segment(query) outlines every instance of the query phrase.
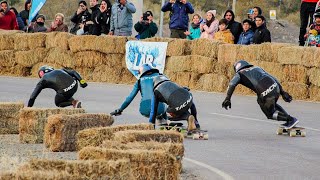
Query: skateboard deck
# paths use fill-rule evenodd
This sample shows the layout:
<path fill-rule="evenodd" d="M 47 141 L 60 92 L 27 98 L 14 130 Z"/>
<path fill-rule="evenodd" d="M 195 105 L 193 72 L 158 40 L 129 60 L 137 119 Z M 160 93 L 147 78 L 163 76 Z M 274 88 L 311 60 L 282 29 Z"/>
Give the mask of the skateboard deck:
<path fill-rule="evenodd" d="M 168 124 L 163 124 L 159 126 L 159 129 L 162 130 L 175 130 L 181 133 L 183 133 L 187 132 L 187 128 L 183 126 L 183 123 L 172 123 Z"/>
<path fill-rule="evenodd" d="M 207 130 L 191 130 L 193 131 L 186 132 L 185 137 L 188 138 L 192 138 L 194 140 L 208 140 L 209 138 L 209 134 L 208 136 Z"/>
<path fill-rule="evenodd" d="M 285 129 L 285 128 L 281 126 L 279 127 L 278 127 L 277 131 L 277 135 L 282 135 L 286 134 L 290 136 L 291 137 L 297 137 L 295 136 L 305 137 L 306 135 L 306 133 L 305 128 L 301 127 L 293 127 L 290 129 Z"/>

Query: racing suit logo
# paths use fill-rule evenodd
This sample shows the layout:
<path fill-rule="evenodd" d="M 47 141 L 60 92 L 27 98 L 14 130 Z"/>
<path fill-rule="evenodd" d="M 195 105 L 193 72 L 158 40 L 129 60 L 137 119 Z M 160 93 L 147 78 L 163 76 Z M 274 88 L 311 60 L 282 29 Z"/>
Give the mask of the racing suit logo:
<path fill-rule="evenodd" d="M 261 93 L 263 97 L 267 95 L 274 90 L 275 87 L 277 87 L 277 83 L 272 84 L 268 89 L 267 89 L 263 92 Z"/>
<path fill-rule="evenodd" d="M 74 80 L 74 82 L 68 87 L 62 90 L 65 92 L 66 92 L 72 89 L 76 84 L 76 80 Z"/>
<path fill-rule="evenodd" d="M 191 94 L 189 98 L 189 99 L 183 103 L 178 107 L 175 108 L 176 111 L 178 111 L 185 107 L 191 102 L 192 98 Z"/>

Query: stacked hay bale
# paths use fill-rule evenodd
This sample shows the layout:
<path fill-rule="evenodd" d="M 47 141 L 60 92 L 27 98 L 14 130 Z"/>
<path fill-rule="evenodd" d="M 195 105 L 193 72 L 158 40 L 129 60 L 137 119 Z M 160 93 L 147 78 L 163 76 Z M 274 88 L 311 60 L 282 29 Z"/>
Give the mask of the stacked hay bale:
<path fill-rule="evenodd" d="M 81 130 L 90 128 L 95 127 L 103 127 L 112 125 L 114 121 L 113 117 L 107 114 L 79 114 L 69 115 L 60 114 L 56 115 L 52 115 L 48 117 L 48 121 L 45 126 L 44 141 L 45 146 L 52 151 L 76 151 L 76 134 Z"/>
<path fill-rule="evenodd" d="M 19 132 L 19 111 L 24 107 L 24 103 L 22 102 L 0 102 L 0 134 L 18 134 Z"/>
<path fill-rule="evenodd" d="M 97 160 L 101 159 L 110 160 L 117 160 L 125 158 L 130 160 L 130 166 L 134 179 L 141 179 L 148 180 L 159 179 L 163 180 L 172 179 L 178 179 L 180 171 L 179 167 L 177 166 L 176 159 L 173 155 L 169 154 L 164 151 L 158 150 L 135 150 L 137 149 L 123 150 L 111 149 L 95 147 L 87 147 L 82 149 L 79 153 L 79 158 L 86 160 Z"/>
<path fill-rule="evenodd" d="M 77 150 L 81 150 L 83 148 L 87 146 L 98 146 L 102 144 L 104 140 L 109 140 L 114 138 L 114 133 L 119 131 L 134 130 L 153 130 L 154 126 L 153 125 L 148 123 L 149 124 L 139 124 L 125 125 L 121 125 L 109 127 L 105 127 L 86 129 L 78 132 L 76 136 L 77 141 Z"/>
<path fill-rule="evenodd" d="M 58 108 L 54 108 L 50 109 L 44 108 L 24 108 L 20 111 L 19 128 L 19 134 L 20 142 L 23 143 L 42 143 L 43 141 L 44 127 L 47 122 L 47 118 L 51 115 L 58 114 L 72 114 L 85 113 L 84 109 L 78 109 Z"/>
<path fill-rule="evenodd" d="M 55 160 L 38 159 L 30 161 L 25 165 L 20 168 L 17 172 L 0 174 L 0 179 L 6 180 L 13 179 L 72 179 L 127 179 L 129 180 L 134 179 L 130 168 L 129 161 L 124 159 L 115 161 L 111 160 L 110 161 L 102 160 L 79 160 L 73 161 Z"/>

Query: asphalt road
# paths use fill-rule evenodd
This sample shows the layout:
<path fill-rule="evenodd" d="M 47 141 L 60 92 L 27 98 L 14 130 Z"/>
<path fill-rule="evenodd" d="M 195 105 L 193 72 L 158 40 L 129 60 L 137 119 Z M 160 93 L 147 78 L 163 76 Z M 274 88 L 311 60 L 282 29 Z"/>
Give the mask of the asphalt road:
<path fill-rule="evenodd" d="M 266 119 L 256 102 L 256 98 L 249 96 L 238 96 L 234 95 L 232 98 L 232 109 L 227 111 L 221 108 L 221 103 L 224 98 L 224 94 L 192 91 L 198 111 L 200 124 L 202 128 L 208 130 L 209 136 L 209 141 L 187 139 L 184 141 L 186 152 L 185 151 L 184 170 L 192 174 L 195 179 L 319 179 L 320 169 L 320 127 L 319 114 L 320 104 L 312 102 L 294 101 L 289 104 L 281 100 L 279 102 L 291 115 L 297 117 L 300 121 L 299 125 L 307 128 L 307 137 L 292 137 L 275 135 L 279 122 Z M 122 102 L 131 91 L 132 86 L 89 82 L 89 86 L 84 89 L 80 88 L 75 96 L 83 102 L 83 107 L 89 112 L 93 113 L 97 112 L 108 113 L 119 107 Z M 22 101 L 26 103 L 38 80 L 29 78 L 0 77 L 0 101 Z M 138 111 L 140 96 L 138 95 L 132 103 L 124 112 L 122 116 L 117 116 L 115 124 L 128 124 L 133 123 L 148 122 L 148 120 L 140 115 Z M 35 102 L 35 107 L 54 107 L 54 90 L 43 90 Z"/>

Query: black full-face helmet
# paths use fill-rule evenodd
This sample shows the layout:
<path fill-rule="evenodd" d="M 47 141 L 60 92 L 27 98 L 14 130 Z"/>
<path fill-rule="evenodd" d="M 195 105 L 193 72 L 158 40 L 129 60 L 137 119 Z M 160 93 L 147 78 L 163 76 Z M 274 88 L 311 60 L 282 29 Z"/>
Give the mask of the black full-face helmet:
<path fill-rule="evenodd" d="M 236 73 L 240 71 L 240 70 L 248 67 L 252 67 L 253 65 L 244 60 L 241 60 L 237 61 L 234 65 L 234 70 Z"/>
<path fill-rule="evenodd" d="M 141 77 L 147 73 L 149 72 L 158 73 L 159 73 L 159 70 L 152 67 L 148 64 L 142 64 L 139 69 L 139 73 L 140 77 Z"/>
<path fill-rule="evenodd" d="M 154 85 L 154 89 L 162 83 L 166 81 L 170 81 L 169 78 L 168 78 L 164 75 L 160 75 L 156 77 L 156 79 L 155 77 L 153 81 Z"/>
<path fill-rule="evenodd" d="M 40 67 L 38 72 L 39 78 L 42 78 L 46 72 L 47 73 L 50 72 L 54 70 L 54 68 L 50 66 L 45 65 Z"/>
<path fill-rule="evenodd" d="M 320 12 L 315 12 L 314 14 L 314 18 L 319 17 L 320 17 Z"/>

